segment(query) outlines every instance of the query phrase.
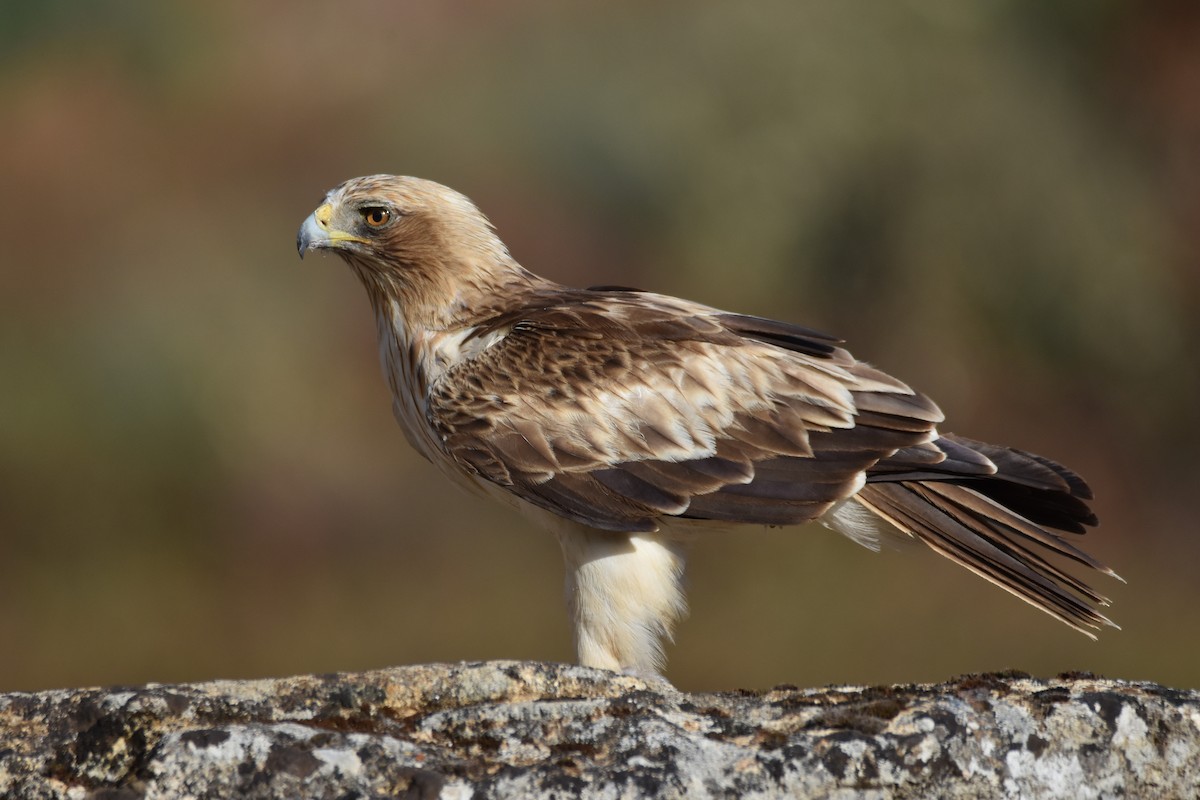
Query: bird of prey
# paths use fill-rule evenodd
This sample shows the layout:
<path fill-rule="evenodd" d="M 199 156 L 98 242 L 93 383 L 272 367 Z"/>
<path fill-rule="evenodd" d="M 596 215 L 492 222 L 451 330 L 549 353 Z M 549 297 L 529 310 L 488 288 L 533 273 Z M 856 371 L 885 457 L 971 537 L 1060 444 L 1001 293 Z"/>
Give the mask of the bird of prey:
<path fill-rule="evenodd" d="M 730 312 L 665 295 L 618 287 L 570 288 L 535 275 L 518 265 L 483 214 L 464 196 L 435 182 L 409 177 L 378 175 L 352 179 L 332 190 L 298 230 L 298 251 L 331 250 L 347 262 L 366 288 L 377 325 L 381 363 L 397 419 L 411 445 L 452 481 L 517 508 L 556 532 L 567 564 L 566 592 L 578 657 L 584 665 L 656 677 L 664 664 L 662 644 L 686 610 L 681 587 L 685 544 L 694 531 L 737 523 L 783 527 L 817 520 L 870 548 L 888 534 L 913 538 L 1088 636 L 1110 622 L 1098 609 L 1110 602 L 1051 558 L 1061 556 L 1118 578 L 1071 540 L 1098 521 L 1089 507 L 1091 489 L 1077 474 L 1046 457 L 937 430 L 944 416 L 931 399 L 848 353 L 835 338 L 799 325 Z"/>

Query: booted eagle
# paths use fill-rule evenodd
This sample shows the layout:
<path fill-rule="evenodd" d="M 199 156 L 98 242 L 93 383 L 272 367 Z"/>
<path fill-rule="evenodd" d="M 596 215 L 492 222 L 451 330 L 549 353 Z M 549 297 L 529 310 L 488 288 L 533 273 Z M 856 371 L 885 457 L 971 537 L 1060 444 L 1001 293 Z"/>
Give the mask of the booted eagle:
<path fill-rule="evenodd" d="M 663 666 L 662 642 L 686 610 L 681 584 L 688 535 L 703 528 L 734 523 L 781 526 L 818 520 L 871 548 L 888 532 L 911 537 L 1086 635 L 1111 622 L 1097 610 L 1109 601 L 1048 557 L 1062 556 L 1112 576 L 1116 574 L 1067 540 L 1096 524 L 1088 485 L 1076 473 L 1042 456 L 938 431 L 944 415 L 930 399 L 854 357 L 828 335 L 790 323 L 734 313 L 664 295 L 616 287 L 568 288 L 528 272 L 514 260 L 483 214 L 465 196 L 434 182 L 408 177 L 378 175 L 353 179 L 332 190 L 299 229 L 298 251 L 332 250 L 350 265 L 367 290 L 377 323 L 382 367 L 397 419 L 412 446 L 451 480 L 524 511 L 557 534 L 566 560 L 568 601 L 580 663 L 653 677 Z"/>

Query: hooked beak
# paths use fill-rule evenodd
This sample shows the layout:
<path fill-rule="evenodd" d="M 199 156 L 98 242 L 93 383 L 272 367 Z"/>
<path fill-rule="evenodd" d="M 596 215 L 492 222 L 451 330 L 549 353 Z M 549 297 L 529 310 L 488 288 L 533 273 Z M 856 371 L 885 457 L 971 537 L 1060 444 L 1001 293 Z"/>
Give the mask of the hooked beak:
<path fill-rule="evenodd" d="M 348 233 L 331 228 L 330 223 L 333 213 L 332 205 L 325 202 L 304 220 L 297 234 L 297 249 L 301 259 L 310 250 L 335 248 L 345 242 L 366 243 L 366 240 Z"/>

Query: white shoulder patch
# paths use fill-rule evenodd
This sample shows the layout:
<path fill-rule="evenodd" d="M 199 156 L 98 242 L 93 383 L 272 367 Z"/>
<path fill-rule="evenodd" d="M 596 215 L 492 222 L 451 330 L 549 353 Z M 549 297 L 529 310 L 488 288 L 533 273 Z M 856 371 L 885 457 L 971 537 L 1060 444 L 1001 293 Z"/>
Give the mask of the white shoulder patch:
<path fill-rule="evenodd" d="M 461 363 L 476 357 L 483 352 L 503 340 L 511 330 L 511 326 L 505 326 L 489 332 L 482 336 L 476 336 L 477 327 L 472 327 L 429 335 L 427 341 L 427 356 L 428 372 L 431 380 L 436 379 L 440 374 Z"/>

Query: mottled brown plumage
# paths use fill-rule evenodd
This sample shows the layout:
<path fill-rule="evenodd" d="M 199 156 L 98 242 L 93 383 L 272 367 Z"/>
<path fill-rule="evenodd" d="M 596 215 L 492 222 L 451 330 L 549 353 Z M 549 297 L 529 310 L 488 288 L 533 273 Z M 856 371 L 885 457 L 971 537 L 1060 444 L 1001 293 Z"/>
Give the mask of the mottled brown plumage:
<path fill-rule="evenodd" d="M 727 312 L 667 296 L 616 287 L 569 289 L 527 272 L 513 260 L 486 220 L 465 197 L 437 184 L 412 178 L 373 175 L 340 185 L 301 227 L 298 249 L 333 249 L 353 267 L 367 289 L 379 330 L 381 358 L 397 418 L 413 446 L 455 482 L 506 501 L 557 530 L 568 564 L 568 590 L 581 662 L 648 673 L 662 665 L 660 645 L 685 607 L 678 585 L 683 563 L 680 542 L 693 528 L 720 523 L 791 525 L 818 519 L 869 546 L 876 545 L 881 520 L 1084 633 L 1109 621 L 1095 609 L 1109 601 L 1045 557 L 1053 554 L 1114 574 L 1063 537 L 1096 524 L 1086 483 L 1071 471 L 1043 457 L 937 432 L 943 415 L 931 400 L 852 356 L 827 335 L 792 324 Z"/>

